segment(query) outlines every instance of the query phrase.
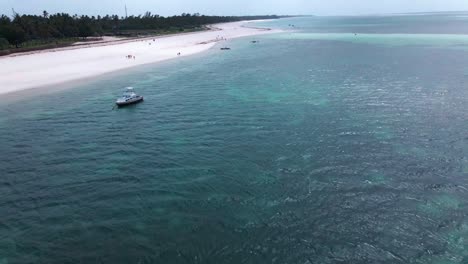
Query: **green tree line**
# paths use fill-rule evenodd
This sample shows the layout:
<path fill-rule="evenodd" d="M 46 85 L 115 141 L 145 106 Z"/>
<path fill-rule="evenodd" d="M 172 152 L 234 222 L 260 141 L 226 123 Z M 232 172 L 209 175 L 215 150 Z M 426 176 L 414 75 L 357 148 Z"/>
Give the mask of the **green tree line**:
<path fill-rule="evenodd" d="M 0 49 L 17 48 L 21 47 L 24 43 L 33 41 L 42 43 L 55 42 L 59 40 L 69 39 L 84 38 L 93 36 L 114 35 L 130 35 L 135 32 L 171 32 L 198 29 L 205 25 L 217 23 L 230 22 L 245 20 L 266 19 L 271 19 L 278 18 L 278 16 L 247 16 L 242 17 L 228 16 L 208 16 L 197 14 L 184 14 L 176 16 L 166 17 L 151 14 L 150 12 L 138 16 L 120 17 L 116 15 L 97 16 L 75 15 L 71 15 L 64 13 L 50 14 L 44 10 L 43 15 L 22 15 L 16 14 L 11 18 L 5 15 L 0 15 Z"/>

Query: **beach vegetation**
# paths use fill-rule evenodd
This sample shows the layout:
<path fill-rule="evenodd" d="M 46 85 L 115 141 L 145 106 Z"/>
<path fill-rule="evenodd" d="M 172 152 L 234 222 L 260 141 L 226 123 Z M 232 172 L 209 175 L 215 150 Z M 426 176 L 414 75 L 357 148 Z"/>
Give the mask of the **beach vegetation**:
<path fill-rule="evenodd" d="M 0 37 L 0 49 L 5 49 L 9 47 L 9 42 L 4 38 Z"/>
<path fill-rule="evenodd" d="M 250 16 L 246 17 L 224 16 L 205 16 L 198 13 L 192 14 L 188 13 L 184 13 L 180 15 L 165 17 L 149 12 L 136 16 L 120 17 L 116 15 L 94 16 L 90 16 L 84 15 L 80 16 L 63 13 L 51 14 L 44 10 L 40 15 L 22 15 L 15 13 L 12 18 L 5 15 L 0 15 L 0 38 L 7 40 L 8 46 L 4 43 L 0 46 L 0 50 L 10 49 L 13 53 L 17 49 L 32 48 L 36 47 L 39 49 L 57 46 L 61 44 L 85 40 L 89 37 L 114 36 L 125 37 L 138 37 L 142 36 L 170 34 L 181 32 L 189 32 L 207 29 L 206 25 L 218 23 L 231 22 L 244 20 L 267 19 L 279 18 L 276 16 Z"/>

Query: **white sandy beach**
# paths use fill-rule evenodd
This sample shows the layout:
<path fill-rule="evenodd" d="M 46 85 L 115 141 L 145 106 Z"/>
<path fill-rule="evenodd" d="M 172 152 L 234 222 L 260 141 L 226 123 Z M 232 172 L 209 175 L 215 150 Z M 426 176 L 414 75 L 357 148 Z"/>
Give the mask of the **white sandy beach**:
<path fill-rule="evenodd" d="M 133 40 L 126 42 L 99 44 L 92 45 L 88 47 L 72 47 L 36 52 L 28 54 L 17 54 L 4 57 L 0 57 L 0 95 L 35 88 L 45 89 L 50 86 L 72 81 L 93 77 L 119 70 L 145 64 L 158 62 L 178 57 L 179 51 L 183 57 L 211 49 L 221 38 L 229 39 L 277 32 L 272 30 L 249 28 L 246 22 L 235 22 L 233 23 L 217 24 L 213 28 L 220 29 L 201 32 L 176 35 L 156 38 L 154 42 L 152 38 L 141 40 Z M 135 59 L 126 59 L 127 55 L 135 56 Z"/>

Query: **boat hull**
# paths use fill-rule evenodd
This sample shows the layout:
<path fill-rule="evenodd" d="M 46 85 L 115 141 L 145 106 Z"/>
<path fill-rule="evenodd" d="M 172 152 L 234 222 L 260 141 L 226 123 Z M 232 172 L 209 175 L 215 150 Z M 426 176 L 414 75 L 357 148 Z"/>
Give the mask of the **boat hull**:
<path fill-rule="evenodd" d="M 133 105 L 144 101 L 144 98 L 142 97 L 134 100 L 123 102 L 116 102 L 116 105 L 119 107 L 123 107 Z"/>

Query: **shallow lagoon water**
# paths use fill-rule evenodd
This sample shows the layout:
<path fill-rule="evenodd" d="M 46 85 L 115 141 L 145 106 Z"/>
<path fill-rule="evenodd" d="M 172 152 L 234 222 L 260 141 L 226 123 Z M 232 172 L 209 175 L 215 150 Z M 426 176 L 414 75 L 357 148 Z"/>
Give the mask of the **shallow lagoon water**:
<path fill-rule="evenodd" d="M 253 38 L 232 40 L 230 53 L 215 49 L 203 54 L 106 76 L 71 89 L 0 103 L 0 169 L 0 263 L 369 263 L 466 263 L 468 163 L 468 52 L 444 44 L 418 43 L 391 45 L 294 36 L 316 34 L 314 30 L 307 28 L 299 32 L 257 37 L 258 44 L 249 43 Z M 113 110 L 113 102 L 125 86 L 134 86 L 146 99 L 144 103 L 128 108 Z M 384 23 L 402 23 L 416 32 L 422 31 L 405 17 L 403 22 L 395 18 Z M 294 19 L 304 25 L 316 23 L 308 18 Z M 290 20 L 274 21 L 286 28 Z M 350 25 L 362 22 L 350 19 Z"/>
<path fill-rule="evenodd" d="M 407 46 L 411 45 L 416 46 L 439 47 L 468 48 L 468 35 L 446 34 L 368 34 L 346 33 L 291 33 L 274 36 L 272 38 L 294 39 L 301 40 L 328 40 L 368 44 L 374 44 L 392 46 Z"/>

